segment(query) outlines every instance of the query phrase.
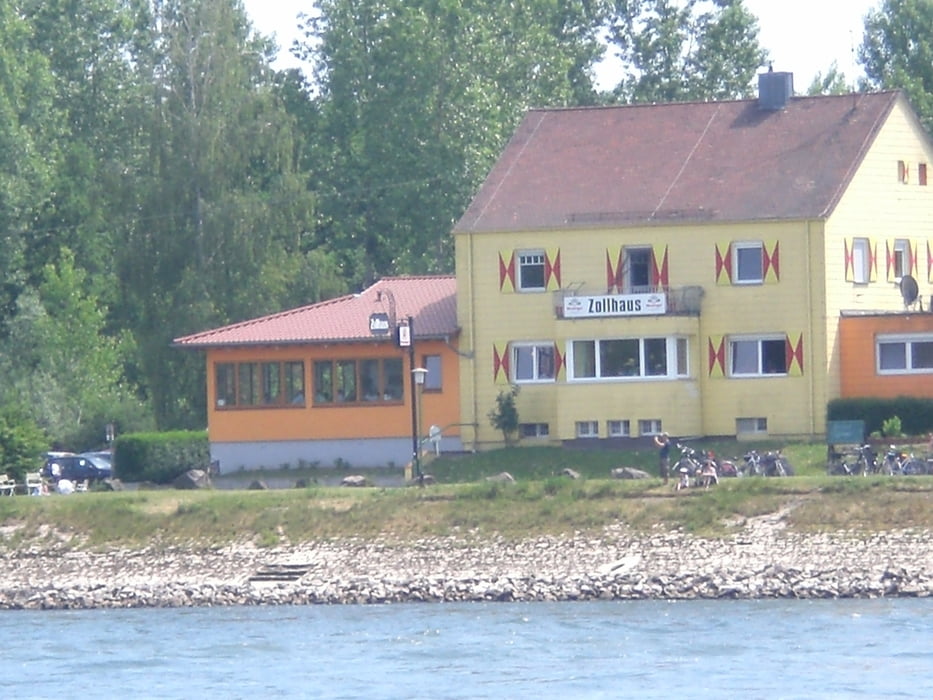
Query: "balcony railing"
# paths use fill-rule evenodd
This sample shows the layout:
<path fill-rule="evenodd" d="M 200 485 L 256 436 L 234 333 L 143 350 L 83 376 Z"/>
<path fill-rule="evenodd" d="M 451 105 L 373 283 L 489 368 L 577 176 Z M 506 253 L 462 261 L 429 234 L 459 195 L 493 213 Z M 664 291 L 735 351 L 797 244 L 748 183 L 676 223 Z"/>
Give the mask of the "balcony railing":
<path fill-rule="evenodd" d="M 567 287 L 553 292 L 555 314 L 557 318 L 596 318 L 670 315 L 699 316 L 701 312 L 702 300 L 705 293 L 701 286 L 667 287 L 654 286 L 634 287 L 623 292 L 590 290 L 581 285 L 573 287 Z"/>

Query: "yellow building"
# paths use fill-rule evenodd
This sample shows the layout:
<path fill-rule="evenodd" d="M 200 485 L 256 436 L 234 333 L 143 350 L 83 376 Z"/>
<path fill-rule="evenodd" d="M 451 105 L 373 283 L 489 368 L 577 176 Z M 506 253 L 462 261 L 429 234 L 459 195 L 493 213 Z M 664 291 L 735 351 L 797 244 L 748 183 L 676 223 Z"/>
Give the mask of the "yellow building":
<path fill-rule="evenodd" d="M 464 447 L 479 449 L 500 445 L 503 439 L 486 418 L 500 391 L 517 384 L 522 442 L 554 443 L 585 438 L 639 437 L 665 431 L 675 435 L 816 436 L 825 433 L 826 402 L 841 395 L 839 317 L 859 311 L 904 311 L 903 281 L 917 280 L 920 300 L 929 297 L 933 280 L 933 193 L 927 185 L 927 164 L 933 161 L 933 145 L 903 95 L 897 92 L 794 98 L 790 73 L 759 75 L 759 100 L 529 111 L 454 231 L 456 248 L 457 313 L 460 329 L 460 417 Z"/>

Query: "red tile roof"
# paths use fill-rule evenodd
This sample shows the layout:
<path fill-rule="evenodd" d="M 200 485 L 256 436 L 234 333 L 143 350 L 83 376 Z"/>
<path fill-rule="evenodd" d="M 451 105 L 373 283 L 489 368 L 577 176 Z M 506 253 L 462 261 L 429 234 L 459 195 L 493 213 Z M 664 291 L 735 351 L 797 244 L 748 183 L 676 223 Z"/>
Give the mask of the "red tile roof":
<path fill-rule="evenodd" d="M 371 313 L 392 313 L 390 298 L 394 299 L 396 319 L 402 320 L 409 316 L 414 317 L 415 338 L 432 338 L 454 336 L 458 331 L 456 316 L 456 280 L 452 275 L 385 278 L 362 292 L 178 338 L 172 344 L 177 347 L 190 348 L 248 345 L 304 344 L 342 342 L 373 342 L 381 339 L 370 334 L 369 320 Z"/>
<path fill-rule="evenodd" d="M 456 228 L 454 233 L 578 228 L 638 225 L 653 223 L 819 218 L 828 216 L 898 98 L 905 99 L 896 92 L 791 98 L 783 110 L 760 110 L 757 100 L 538 110 L 529 111 Z"/>

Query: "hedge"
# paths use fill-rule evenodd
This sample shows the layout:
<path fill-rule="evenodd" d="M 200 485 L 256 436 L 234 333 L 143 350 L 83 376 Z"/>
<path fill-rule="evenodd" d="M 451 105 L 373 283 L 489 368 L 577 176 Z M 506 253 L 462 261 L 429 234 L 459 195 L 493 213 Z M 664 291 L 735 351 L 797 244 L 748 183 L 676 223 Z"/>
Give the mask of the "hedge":
<path fill-rule="evenodd" d="M 902 396 L 892 399 L 870 398 L 857 398 L 835 399 L 827 405 L 827 420 L 864 420 L 866 433 L 880 432 L 885 421 L 897 416 L 901 422 L 902 432 L 906 435 L 923 435 L 933 431 L 933 399 Z"/>
<path fill-rule="evenodd" d="M 180 475 L 192 469 L 209 470 L 210 456 L 208 437 L 206 431 L 173 431 L 156 433 L 132 433 L 119 436 L 114 442 L 114 476 L 126 482 L 150 482 L 160 484 L 169 484 Z"/>

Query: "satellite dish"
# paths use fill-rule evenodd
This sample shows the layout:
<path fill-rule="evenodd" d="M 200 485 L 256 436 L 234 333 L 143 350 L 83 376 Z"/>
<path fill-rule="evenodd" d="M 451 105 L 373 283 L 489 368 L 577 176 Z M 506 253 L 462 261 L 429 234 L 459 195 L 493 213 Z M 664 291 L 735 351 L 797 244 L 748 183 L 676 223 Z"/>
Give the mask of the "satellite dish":
<path fill-rule="evenodd" d="M 917 300 L 919 291 L 918 283 L 915 278 L 910 275 L 904 275 L 901 279 L 899 285 L 901 294 L 904 301 L 905 307 L 909 306 Z"/>

